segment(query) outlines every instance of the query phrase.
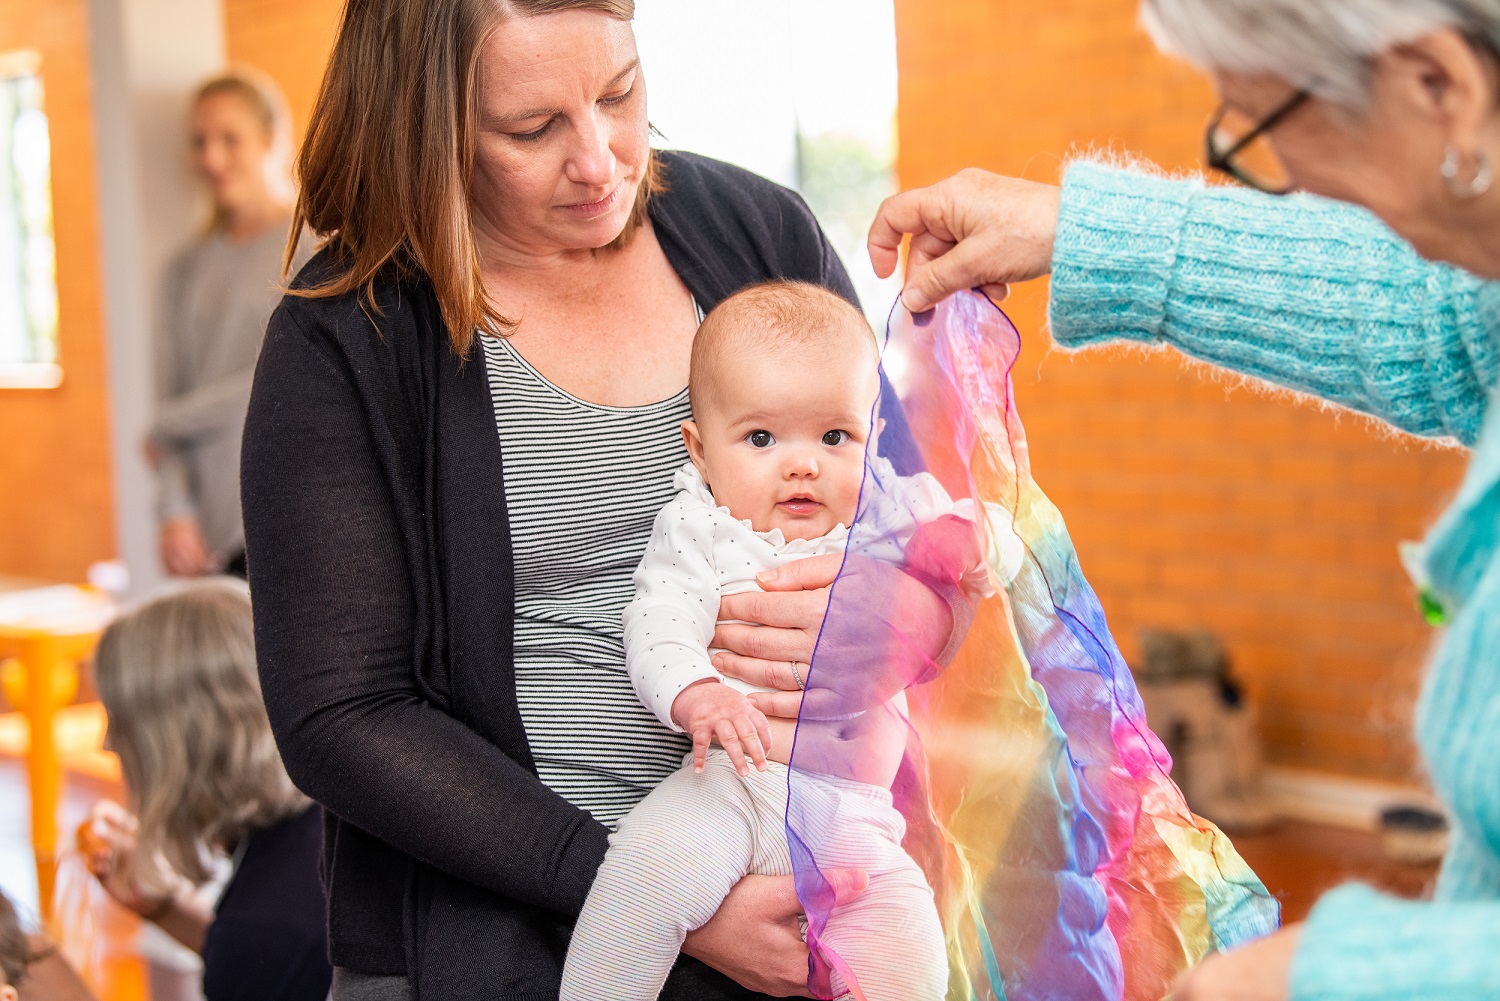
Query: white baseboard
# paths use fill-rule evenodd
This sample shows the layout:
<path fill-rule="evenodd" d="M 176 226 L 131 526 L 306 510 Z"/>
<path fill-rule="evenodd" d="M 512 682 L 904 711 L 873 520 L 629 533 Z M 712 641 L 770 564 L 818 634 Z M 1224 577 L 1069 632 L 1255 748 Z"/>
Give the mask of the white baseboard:
<path fill-rule="evenodd" d="M 1268 767 L 1265 773 L 1265 787 L 1276 813 L 1282 817 L 1341 827 L 1371 830 L 1377 829 L 1380 810 L 1393 805 L 1419 805 L 1437 809 L 1437 801 L 1431 792 L 1419 788 L 1288 767 Z"/>

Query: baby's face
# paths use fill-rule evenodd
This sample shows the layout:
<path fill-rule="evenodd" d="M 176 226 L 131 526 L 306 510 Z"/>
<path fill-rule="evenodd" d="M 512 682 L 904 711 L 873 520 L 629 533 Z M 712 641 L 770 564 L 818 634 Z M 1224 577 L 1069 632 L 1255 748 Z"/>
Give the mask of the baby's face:
<path fill-rule="evenodd" d="M 695 420 L 683 424 L 691 458 L 710 487 L 716 502 L 760 532 L 780 529 L 787 539 L 813 539 L 826 534 L 838 524 L 851 525 L 856 511 L 879 385 L 875 348 L 851 351 L 847 341 L 829 346 L 789 347 L 743 353 L 722 361 L 711 383 L 711 399 L 694 400 Z"/>

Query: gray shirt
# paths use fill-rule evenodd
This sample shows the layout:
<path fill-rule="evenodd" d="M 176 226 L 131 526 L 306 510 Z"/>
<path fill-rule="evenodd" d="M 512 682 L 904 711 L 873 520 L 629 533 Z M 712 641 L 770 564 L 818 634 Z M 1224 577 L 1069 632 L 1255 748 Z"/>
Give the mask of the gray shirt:
<path fill-rule="evenodd" d="M 214 562 L 221 566 L 244 550 L 239 487 L 240 444 L 255 365 L 269 317 L 280 300 L 281 262 L 287 231 L 276 225 L 250 241 L 234 242 L 218 231 L 197 239 L 177 255 L 166 270 L 156 339 L 157 407 L 150 437 L 162 456 L 158 472 L 158 515 L 161 521 L 187 516 L 197 519 Z M 294 265 L 293 272 L 311 255 L 305 248 Z"/>

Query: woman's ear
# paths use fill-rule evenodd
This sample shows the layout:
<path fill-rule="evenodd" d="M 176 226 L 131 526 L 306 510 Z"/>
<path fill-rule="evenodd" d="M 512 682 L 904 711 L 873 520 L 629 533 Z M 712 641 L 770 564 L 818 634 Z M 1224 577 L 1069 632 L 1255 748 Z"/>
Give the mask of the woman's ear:
<path fill-rule="evenodd" d="M 1379 59 L 1381 68 L 1406 84 L 1405 89 L 1416 113 L 1443 126 L 1453 147 L 1466 156 L 1475 152 L 1487 123 L 1496 113 L 1496 93 L 1500 86 L 1500 75 L 1495 60 L 1487 58 L 1456 30 L 1447 27 L 1393 48 Z"/>

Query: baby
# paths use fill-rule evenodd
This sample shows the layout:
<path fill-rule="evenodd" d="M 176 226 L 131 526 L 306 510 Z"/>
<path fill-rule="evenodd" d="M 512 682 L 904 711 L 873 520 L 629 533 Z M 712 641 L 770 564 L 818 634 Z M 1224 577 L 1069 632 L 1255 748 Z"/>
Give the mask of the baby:
<path fill-rule="evenodd" d="M 687 933 L 705 923 L 744 875 L 792 873 L 786 828 L 793 722 L 764 717 L 745 696 L 756 689 L 714 671 L 711 647 L 721 596 L 758 589 L 756 574 L 809 556 L 845 553 L 868 467 L 870 500 L 854 552 L 900 565 L 914 534 L 937 522 L 972 518 L 972 503 L 953 504 L 932 476 L 899 477 L 874 451 L 879 354 L 869 325 L 853 306 L 827 290 L 800 283 L 776 282 L 744 289 L 721 304 L 704 322 L 693 345 L 690 382 L 693 417 L 681 428 L 692 461 L 675 475 L 679 495 L 660 512 L 623 621 L 627 664 L 636 692 L 665 725 L 694 737 L 693 756 L 621 821 L 575 928 L 563 975 L 561 1001 L 646 1001 L 657 998 Z M 936 1001 L 946 994 L 948 974 L 943 934 L 928 881 L 902 847 L 905 825 L 889 791 L 906 744 L 905 695 L 884 704 L 811 722 L 804 708 L 793 811 L 811 830 L 797 832 L 820 864 L 868 872 L 868 889 L 833 912 L 820 940 L 856 979 L 866 1001 Z M 795 683 L 806 684 L 808 665 L 790 662 Z"/>

